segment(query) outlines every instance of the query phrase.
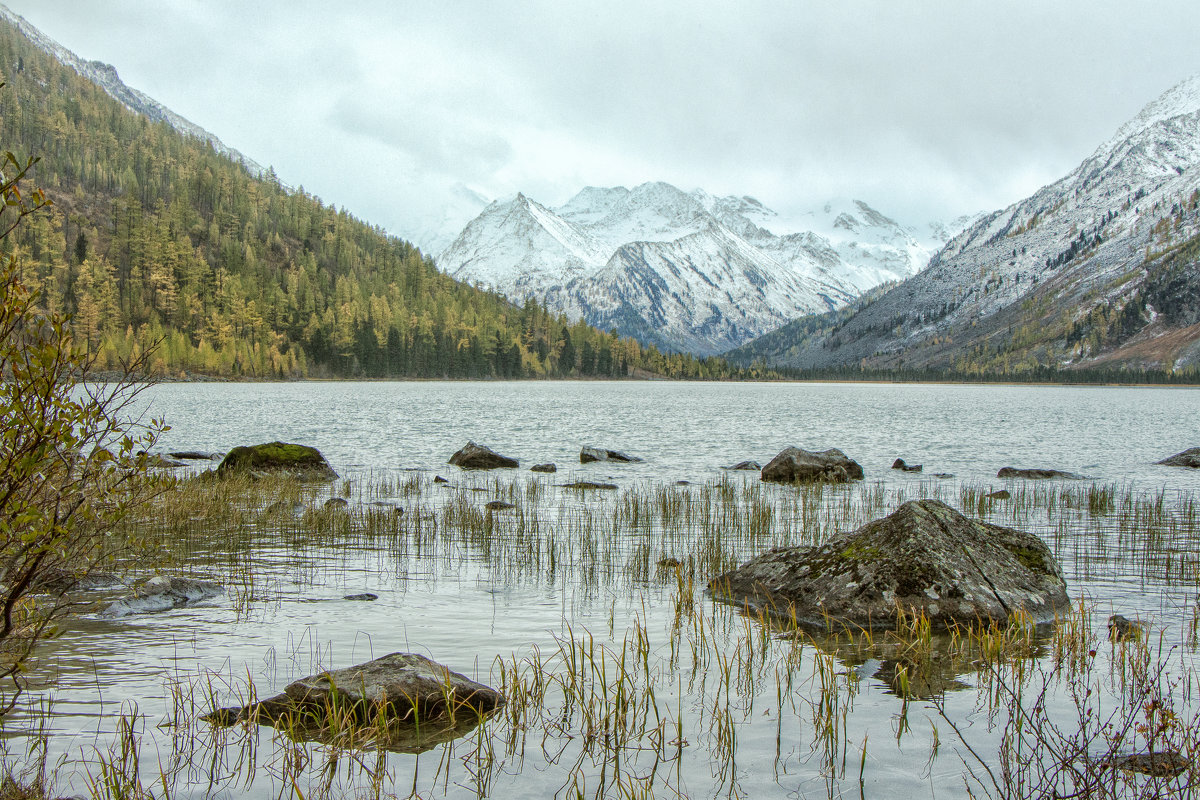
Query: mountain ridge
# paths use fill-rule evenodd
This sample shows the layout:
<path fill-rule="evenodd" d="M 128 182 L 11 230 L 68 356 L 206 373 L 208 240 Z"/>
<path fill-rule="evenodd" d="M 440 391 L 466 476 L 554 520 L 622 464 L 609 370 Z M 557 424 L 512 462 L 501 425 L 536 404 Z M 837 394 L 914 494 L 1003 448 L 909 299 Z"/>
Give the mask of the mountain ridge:
<path fill-rule="evenodd" d="M 879 283 L 904 277 L 920 269 L 932 251 L 918 243 L 913 233 L 861 201 L 826 208 L 840 228 L 837 235 L 819 233 L 791 224 L 751 196 L 717 197 L 699 189 L 687 192 L 663 181 L 651 181 L 630 188 L 586 186 L 557 208 L 548 208 L 522 194 L 487 206 L 438 257 L 438 264 L 454 277 L 478 283 L 516 300 L 531 298 L 553 310 L 666 349 L 708 355 L 728 349 L 805 313 L 835 308 Z"/>
<path fill-rule="evenodd" d="M 1016 372 L 1048 367 L 1072 369 L 1100 365 L 1172 370 L 1192 367 L 1198 362 L 1194 339 L 1150 300 L 1173 307 L 1189 304 L 1184 287 L 1200 227 L 1200 76 L 1190 76 L 1152 101 L 1065 176 L 1004 209 L 988 213 L 944 245 L 926 268 L 819 336 L 809 336 L 803 346 L 749 348 L 731 356 L 739 360 L 752 356 L 780 366 L 807 368 L 858 365 L 875 369 L 906 367 L 951 369 L 961 372 Z"/>

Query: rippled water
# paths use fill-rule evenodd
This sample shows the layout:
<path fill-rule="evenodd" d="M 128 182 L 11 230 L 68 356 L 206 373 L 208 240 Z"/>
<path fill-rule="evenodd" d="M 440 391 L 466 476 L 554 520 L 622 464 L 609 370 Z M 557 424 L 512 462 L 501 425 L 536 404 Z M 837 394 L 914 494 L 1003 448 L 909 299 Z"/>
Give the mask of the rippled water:
<path fill-rule="evenodd" d="M 564 540 L 573 536 L 568 505 L 593 505 L 596 520 L 613 520 L 621 493 L 586 500 L 551 488 L 572 478 L 612 480 L 628 491 L 668 490 L 698 497 L 705 485 L 725 478 L 722 466 L 748 458 L 764 462 L 788 444 L 817 450 L 836 446 L 861 463 L 889 509 L 906 497 L 934 493 L 957 505 L 961 484 L 1001 487 L 995 471 L 1005 465 L 1062 468 L 1132 492 L 1191 493 L 1200 474 L 1153 464 L 1200 441 L 1200 392 L 1182 389 L 854 384 L 427 382 L 414 383 L 168 384 L 147 391 L 148 412 L 170 424 L 159 449 L 221 451 L 237 445 L 280 439 L 314 445 L 355 485 L 439 473 L 452 479 L 430 502 L 494 491 L 494 477 L 470 476 L 445 463 L 470 438 L 529 464 L 557 461 L 560 473 L 539 479 L 547 488 L 545 527 Z M 555 570 L 513 568 L 483 548 L 461 542 L 422 552 L 353 539 L 298 548 L 250 532 L 255 580 L 268 589 L 252 599 L 233 586 L 228 596 L 204 606 L 142 617 L 77 619 L 48 647 L 47 676 L 58 680 L 37 697 L 54 699 L 52 755 L 75 762 L 111 745 L 118 713 L 138 707 L 147 751 L 169 761 L 171 700 L 163 682 L 216 673 L 234 684 L 249 678 L 264 695 L 315 669 L 346 666 L 393 651 L 419 651 L 463 673 L 495 681 L 493 661 L 552 651 L 559 639 L 586 631 L 618 648 L 634 625 L 646 628 L 664 665 L 675 585 L 661 576 L 625 575 L 622 560 L 614 573 L 589 581 L 564 564 Z M 736 705 L 737 756 L 731 768 L 711 727 L 690 733 L 676 763 L 661 767 L 660 795 L 793 797 L 837 791 L 858 797 L 857 765 L 842 783 L 825 780 L 807 716 L 778 708 L 774 680 L 764 681 L 753 709 Z M 1169 568 L 1138 566 L 1137 547 L 1110 530 L 1092 529 L 1066 511 L 1026 522 L 1051 541 L 1068 572 L 1070 594 L 1149 619 L 1175 636 L 1186 621 L 1196 586 L 1194 542 L 1188 540 Z M 846 717 L 852 751 L 868 739 L 864 778 L 868 797 L 884 788 L 923 797 L 963 797 L 962 762 L 950 751 L 931 761 L 929 710 L 911 713 L 870 670 Z M 468 742 L 418 756 L 390 756 L 384 790 L 404 796 L 414 785 L 423 796 L 477 796 L 480 785 L 462 763 L 431 787 L 441 759 L 456 764 Z M 572 770 L 531 746 L 523 759 L 510 759 L 489 787 L 494 797 L 568 795 Z M 173 796 L 278 796 L 284 783 L 266 767 L 252 784 L 206 781 L 204 769 L 193 765 Z M 578 464 L 578 450 L 585 443 L 623 450 L 646 460 L 630 465 Z M 665 549 L 662 536 L 605 522 L 623 560 L 642 540 Z M 582 766 L 587 796 L 599 791 L 613 764 Z M 732 611 L 708 606 L 707 612 L 730 638 L 743 624 Z M 961 720 L 973 720 L 974 693 L 962 691 L 947 702 Z M 192 569 L 219 573 L 223 554 L 198 548 Z M 919 477 L 887 469 L 897 456 L 926 467 Z M 656 776 L 655 764 L 626 753 L 625 769 Z M 764 501 L 786 510 L 790 489 L 770 487 Z M 662 697 L 666 706 L 697 702 L 682 686 Z M 364 590 L 380 595 L 373 604 L 342 601 L 341 596 Z M 79 790 L 84 779 L 79 768 L 59 771 L 69 787 Z M 1170 576 L 1170 569 L 1192 570 L 1190 580 Z M 1109 543 L 1101 559 L 1095 541 Z"/>

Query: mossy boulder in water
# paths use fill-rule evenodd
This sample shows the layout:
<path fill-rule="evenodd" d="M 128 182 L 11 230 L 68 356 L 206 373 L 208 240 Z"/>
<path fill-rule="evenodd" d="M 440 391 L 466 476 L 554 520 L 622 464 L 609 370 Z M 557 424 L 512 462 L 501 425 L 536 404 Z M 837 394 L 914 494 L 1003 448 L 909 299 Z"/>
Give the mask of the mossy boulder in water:
<path fill-rule="evenodd" d="M 282 472 L 307 480 L 335 480 L 338 476 L 318 449 L 309 446 L 275 441 L 257 445 L 236 447 L 229 451 L 217 468 L 217 474 L 227 474 L 236 472 L 259 473 Z"/>
<path fill-rule="evenodd" d="M 825 627 L 829 625 L 868 629 L 893 627 L 899 611 L 927 616 L 936 627 L 973 623 L 988 618 L 1003 620 L 1020 610 L 1041 622 L 1069 605 L 1063 573 L 1045 543 L 1032 534 L 970 519 L 938 500 L 908 501 L 891 515 L 834 537 L 819 547 L 777 548 L 709 581 L 709 590 L 719 599 L 794 617 L 802 625 Z"/>
<path fill-rule="evenodd" d="M 820 482 L 841 483 L 863 479 L 864 475 L 862 468 L 857 462 L 849 458 L 839 449 L 830 449 L 819 452 L 789 446 L 776 456 L 760 471 L 762 481 L 785 483 L 808 482 Z"/>

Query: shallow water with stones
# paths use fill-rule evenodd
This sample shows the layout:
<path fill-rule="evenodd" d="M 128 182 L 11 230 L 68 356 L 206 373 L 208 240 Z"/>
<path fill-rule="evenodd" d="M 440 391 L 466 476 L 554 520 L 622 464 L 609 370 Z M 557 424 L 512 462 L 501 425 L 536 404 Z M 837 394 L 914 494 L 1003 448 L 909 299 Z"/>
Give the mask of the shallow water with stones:
<path fill-rule="evenodd" d="M 986 506 L 989 519 L 1039 532 L 1064 562 L 1070 594 L 1095 606 L 1095 627 L 1114 611 L 1148 620 L 1186 670 L 1195 657 L 1187 636 L 1196 597 L 1200 540 L 1191 506 L 1200 473 L 1153 463 L 1199 442 L 1200 392 L 1191 389 L 867 384 L 760 384 L 641 382 L 302 383 L 298 384 L 166 384 L 146 391 L 147 412 L 171 424 L 158 449 L 213 451 L 275 439 L 316 445 L 343 478 L 304 499 L 312 509 L 349 486 L 349 523 L 303 535 L 304 510 L 292 523 L 249 514 L 235 543 L 195 531 L 187 543 L 186 571 L 226 582 L 225 596 L 197 607 L 118 619 L 85 614 L 47 646 L 31 702 L 53 715 L 24 711 L 5 724 L 5 742 L 14 757 L 27 753 L 37 721 L 63 793 L 83 792 L 119 754 L 123 718 L 138 740 L 144 782 L 167 773 L 173 797 L 278 797 L 295 783 L 306 796 L 637 796 L 869 796 L 884 788 L 921 797 L 965 797 L 961 751 L 925 699 L 902 699 L 868 656 L 831 658 L 811 644 L 798 645 L 702 595 L 704 552 L 736 560 L 777 544 L 799 543 L 873 519 L 918 496 L 936 496 L 960 508 L 985 490 L 1010 488 L 1016 500 Z M 298 677 L 396 651 L 420 652 L 493 686 L 513 675 L 562 674 L 587 643 L 588 678 L 569 687 L 604 713 L 592 718 L 551 692 L 535 717 L 490 720 L 473 733 L 420 754 L 345 752 L 318 744 L 298 746 L 271 730 L 215 732 L 191 713 L 244 698 L 249 682 L 264 697 Z M 807 498 L 721 467 L 749 458 L 764 463 L 786 445 L 841 449 L 864 466 L 867 481 Z M 974 692 L 975 675 L 953 668 L 939 688 L 947 712 L 985 753 L 999 742 Z M 469 438 L 520 459 L 521 470 L 469 475 L 445 463 Z M 1152 520 L 1113 508 L 1092 512 L 1083 500 L 1088 486 L 1111 487 L 1115 497 L 1167 509 Z M 996 479 L 1002 466 L 1055 468 L 1086 475 L 1089 481 L 1034 483 Z M 578 464 L 583 444 L 622 450 L 645 459 L 637 464 Z M 672 571 L 656 564 L 670 556 L 696 567 L 692 606 Z M 821 685 L 836 686 L 835 739 L 824 737 L 831 709 L 815 707 Z M 584 494 L 560 488 L 573 479 L 615 483 L 617 491 Z M 514 500 L 518 510 L 481 522 L 483 503 L 494 498 Z M 925 466 L 918 475 L 888 469 L 896 457 Z M 557 462 L 555 475 L 534 476 L 528 465 Z M 360 591 L 379 595 L 374 603 L 341 600 Z M 378 522 L 389 507 L 403 505 L 406 514 Z M 382 535 L 355 533 L 369 517 Z"/>

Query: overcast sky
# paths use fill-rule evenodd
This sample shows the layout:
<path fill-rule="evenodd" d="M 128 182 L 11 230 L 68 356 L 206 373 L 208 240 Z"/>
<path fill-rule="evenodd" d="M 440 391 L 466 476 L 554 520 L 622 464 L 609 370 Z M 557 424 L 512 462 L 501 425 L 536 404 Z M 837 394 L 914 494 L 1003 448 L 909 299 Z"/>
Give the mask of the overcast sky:
<path fill-rule="evenodd" d="M 830 197 L 858 197 L 908 224 L 1005 206 L 1066 173 L 1154 97 L 1200 69 L 1200 2 L 1183 0 L 1138 4 L 1097 0 L 806 2 L 689 2 L 549 0 L 545 2 L 157 0 L 5 0 L 9 8 L 82 57 L 112 63 L 128 85 L 140 89 L 295 184 L 396 234 L 413 236 L 429 225 L 462 186 L 493 199 L 521 191 L 551 206 L 563 202 L 585 185 L 633 185 L 653 179 L 721 194 L 750 194 L 786 214 L 811 207 Z"/>

